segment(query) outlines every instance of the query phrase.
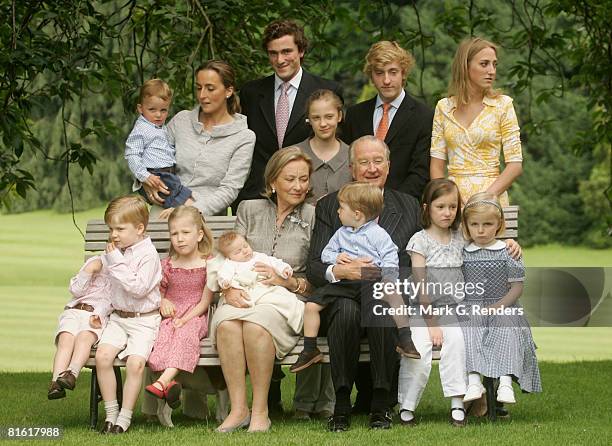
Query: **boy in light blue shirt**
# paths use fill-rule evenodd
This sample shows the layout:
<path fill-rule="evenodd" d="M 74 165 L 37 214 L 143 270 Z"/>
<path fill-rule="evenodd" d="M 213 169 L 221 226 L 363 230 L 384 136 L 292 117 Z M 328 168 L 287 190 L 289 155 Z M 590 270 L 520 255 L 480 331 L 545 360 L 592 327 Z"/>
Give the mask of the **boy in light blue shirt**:
<path fill-rule="evenodd" d="M 182 204 L 191 206 L 194 202 L 191 190 L 183 185 L 176 174 L 175 166 L 176 162 L 174 146 L 170 144 L 165 126 L 172 97 L 172 92 L 167 83 L 159 79 L 152 79 L 145 82 L 141 88 L 137 108 L 140 114 L 126 142 L 125 156 L 129 167 L 136 180 L 134 190 L 139 192 L 149 204 L 153 204 L 146 192 L 139 182 L 158 190 L 164 186 L 169 190 L 169 194 L 160 194 L 164 199 L 163 207 L 167 209 L 176 207 Z M 160 217 L 170 213 L 171 211 L 163 211 Z"/>

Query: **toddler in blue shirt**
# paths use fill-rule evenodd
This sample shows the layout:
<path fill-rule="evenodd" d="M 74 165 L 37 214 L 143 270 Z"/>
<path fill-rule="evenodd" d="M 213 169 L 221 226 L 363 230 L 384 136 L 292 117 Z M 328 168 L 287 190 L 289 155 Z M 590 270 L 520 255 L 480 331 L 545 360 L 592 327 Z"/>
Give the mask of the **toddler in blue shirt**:
<path fill-rule="evenodd" d="M 191 190 L 183 185 L 177 175 L 175 166 L 176 162 L 174 145 L 170 144 L 164 123 L 167 118 L 172 97 L 172 92 L 167 83 L 159 79 L 152 79 L 145 82 L 141 88 L 137 108 L 140 114 L 126 142 L 125 158 L 132 173 L 137 181 L 134 187 L 145 199 L 149 204 L 153 204 L 143 187 L 138 182 L 159 190 L 165 187 L 170 191 L 166 194 L 160 193 L 164 200 L 163 208 L 168 209 L 160 214 L 160 218 L 166 218 L 173 208 L 183 204 L 190 205 L 194 203 Z"/>
<path fill-rule="evenodd" d="M 348 263 L 357 258 L 370 258 L 373 266 L 383 268 L 383 277 L 390 275 L 396 276 L 399 266 L 398 248 L 394 243 L 388 233 L 378 224 L 377 220 L 383 209 L 383 192 L 379 187 L 365 182 L 354 182 L 343 185 L 337 196 L 339 204 L 338 215 L 343 226 L 337 230 L 321 253 L 322 262 L 328 264 L 343 264 Z M 320 312 L 336 298 L 327 292 L 328 285 L 309 296 L 305 307 L 304 320 L 304 349 L 290 369 L 291 372 L 298 372 L 322 360 L 323 356 L 317 346 L 316 341 L 320 324 Z"/>

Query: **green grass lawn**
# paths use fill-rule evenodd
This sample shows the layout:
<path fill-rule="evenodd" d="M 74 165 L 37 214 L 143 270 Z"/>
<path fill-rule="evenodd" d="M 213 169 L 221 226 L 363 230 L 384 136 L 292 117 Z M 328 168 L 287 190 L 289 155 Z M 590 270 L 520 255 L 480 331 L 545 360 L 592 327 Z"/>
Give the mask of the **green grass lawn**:
<path fill-rule="evenodd" d="M 573 444 L 610 445 L 609 402 L 612 396 L 609 380 L 612 361 L 600 362 L 580 362 L 561 364 L 545 362 L 541 364 L 544 392 L 536 395 L 517 394 L 517 404 L 511 408 L 512 419 L 492 424 L 484 420 L 471 419 L 466 429 L 451 428 L 448 423 L 448 401 L 443 399 L 436 366 L 417 413 L 419 424 L 412 430 L 395 423 L 391 430 L 373 432 L 368 429 L 366 416 L 355 417 L 350 432 L 335 434 L 326 432 L 324 421 L 303 422 L 287 419 L 274 419 L 271 433 L 251 435 L 243 432 L 223 435 L 212 432 L 217 424 L 214 420 L 195 421 L 185 418 L 178 409 L 174 417 L 175 429 L 167 429 L 147 420 L 137 411 L 131 431 L 120 437 L 104 437 L 87 429 L 88 413 L 88 376 L 82 375 L 76 390 L 62 400 L 50 401 L 46 399 L 47 374 L 41 373 L 24 373 L 0 374 L 3 385 L 3 395 L 0 407 L 0 425 L 61 426 L 65 429 L 62 444 L 70 445 L 95 444 L 147 445 L 160 444 L 259 444 L 263 445 L 312 444 L 408 444 L 429 445 L 452 444 Z M 289 407 L 293 380 L 292 376 L 285 379 L 283 391 L 285 407 Z"/>
<path fill-rule="evenodd" d="M 54 350 L 53 336 L 59 314 L 68 299 L 67 283 L 83 262 L 83 240 L 72 224 L 71 216 L 42 211 L 18 215 L 0 215 L 0 301 L 4 304 L 0 316 L 0 381 L 3 385 L 3 395 L 0 407 L 0 427 L 11 425 L 63 425 L 66 430 L 62 444 L 179 444 L 223 442 L 235 444 L 259 443 L 276 444 L 417 443 L 421 444 L 472 443 L 530 444 L 535 443 L 610 444 L 608 406 L 612 395 L 608 384 L 612 362 L 612 328 L 533 328 L 542 370 L 544 390 L 543 395 L 517 395 L 519 403 L 512 411 L 512 421 L 491 425 L 477 421 L 464 430 L 451 429 L 445 422 L 448 408 L 442 397 L 436 369 L 419 410 L 421 424 L 411 431 L 395 425 L 391 431 L 372 434 L 366 427 L 365 417 L 357 418 L 351 431 L 340 436 L 325 433 L 322 422 L 297 422 L 290 420 L 275 420 L 272 433 L 253 437 L 243 433 L 222 437 L 213 433 L 216 422 L 194 422 L 178 414 L 174 417 L 177 428 L 171 431 L 149 423 L 137 412 L 132 434 L 120 438 L 104 438 L 87 430 L 88 392 L 89 373 L 85 371 L 77 389 L 64 400 L 47 401 L 46 392 Z M 527 266 L 612 266 L 610 251 L 597 251 L 574 247 L 546 246 L 524 250 Z M 83 230 L 88 219 L 102 217 L 103 208 L 77 214 L 77 221 Z M 293 376 L 283 381 L 285 407 L 290 408 L 293 391 Z"/>

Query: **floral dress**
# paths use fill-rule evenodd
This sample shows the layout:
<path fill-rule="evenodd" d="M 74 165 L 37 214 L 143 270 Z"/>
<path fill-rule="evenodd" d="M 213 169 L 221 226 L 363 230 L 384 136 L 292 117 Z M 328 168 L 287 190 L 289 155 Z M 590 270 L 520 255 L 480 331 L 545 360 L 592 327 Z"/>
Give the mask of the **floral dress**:
<path fill-rule="evenodd" d="M 174 368 L 193 373 L 198 361 L 200 353 L 200 340 L 208 334 L 208 316 L 206 312 L 203 316 L 191 318 L 184 326 L 178 328 L 174 326 L 172 318 L 164 318 L 161 323 L 157 338 L 148 361 L 151 370 L 160 371 L 170 368 Z M 175 313 L 179 318 L 186 314 L 196 305 L 200 302 L 206 281 L 206 267 L 189 269 L 177 268 L 172 267 L 170 256 L 162 260 L 162 280 L 160 286 L 160 290 L 163 296 L 175 305 Z"/>

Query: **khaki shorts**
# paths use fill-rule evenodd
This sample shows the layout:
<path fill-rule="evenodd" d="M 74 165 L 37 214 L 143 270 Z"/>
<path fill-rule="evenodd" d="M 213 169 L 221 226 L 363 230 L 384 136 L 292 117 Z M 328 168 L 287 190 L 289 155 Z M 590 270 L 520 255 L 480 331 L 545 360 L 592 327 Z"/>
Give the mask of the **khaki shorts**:
<path fill-rule="evenodd" d="M 58 319 L 58 326 L 55 337 L 55 344 L 57 345 L 60 333 L 65 332 L 69 333 L 76 337 L 81 331 L 90 331 L 96 336 L 96 340 L 99 340 L 103 329 L 98 329 L 92 328 L 89 324 L 89 320 L 93 313 L 84 310 L 76 309 L 67 309 L 61 313 Z"/>
<path fill-rule="evenodd" d="M 155 313 L 151 315 L 131 318 L 121 318 L 117 314 L 112 313 L 99 341 L 99 344 L 108 344 L 121 350 L 118 355 L 119 360 L 132 355 L 137 355 L 142 357 L 146 360 L 149 356 L 153 347 L 161 320 L 160 313 Z"/>

